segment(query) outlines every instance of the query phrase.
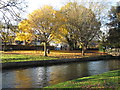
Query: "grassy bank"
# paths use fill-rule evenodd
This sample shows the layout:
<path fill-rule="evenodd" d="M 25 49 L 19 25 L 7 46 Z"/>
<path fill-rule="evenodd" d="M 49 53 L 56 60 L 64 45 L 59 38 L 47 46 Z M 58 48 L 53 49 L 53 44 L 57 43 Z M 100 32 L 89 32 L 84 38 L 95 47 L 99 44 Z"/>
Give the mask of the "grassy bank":
<path fill-rule="evenodd" d="M 67 58 L 81 58 L 82 57 L 81 52 L 80 50 L 75 50 L 71 51 L 63 50 L 64 51 L 60 50 L 56 51 L 58 50 L 50 50 L 50 54 L 47 55 L 50 57 L 54 57 L 62 59 Z M 10 51 L 2 52 L 2 54 L 17 54 L 30 55 L 43 56 L 44 55 L 44 51 L 38 50 L 21 50 L 17 51 Z M 98 51 L 92 50 L 89 51 L 88 49 L 86 53 L 85 52 L 85 57 L 96 56 L 102 55 L 106 55 L 106 53 L 102 53 Z"/>
<path fill-rule="evenodd" d="M 16 54 L 1 54 L 1 61 L 2 63 L 11 62 L 16 62 L 29 61 L 34 61 L 45 60 L 49 60 L 58 59 L 56 58 L 50 57 L 38 56 L 34 55 L 30 55 Z"/>
<path fill-rule="evenodd" d="M 68 58 L 66 59 L 71 58 L 80 58 L 84 56 L 81 55 L 81 51 L 80 50 L 66 51 L 59 51 L 51 50 L 49 55 L 48 53 L 48 57 L 44 57 L 43 54 L 45 52 L 38 50 L 39 51 L 31 50 L 22 50 L 18 51 L 11 51 L 3 52 L 5 51 L 1 52 L 0 56 L 1 54 L 0 58 L 1 56 L 0 60 L 1 58 L 2 63 L 9 62 L 14 62 L 29 61 L 44 60 L 49 60 L 56 59 L 60 58 L 58 59 L 64 59 Z M 95 56 L 104 55 L 106 54 L 100 53 L 97 51 L 88 51 L 87 54 L 86 52 L 84 57 L 88 57 Z"/>
<path fill-rule="evenodd" d="M 120 76 L 120 70 L 113 70 L 115 71 L 110 71 L 102 74 L 90 76 L 91 77 L 86 77 L 80 78 L 73 80 L 61 83 L 51 86 L 45 87 L 46 88 L 119 88 L 120 90 L 120 80 L 119 82 Z"/>

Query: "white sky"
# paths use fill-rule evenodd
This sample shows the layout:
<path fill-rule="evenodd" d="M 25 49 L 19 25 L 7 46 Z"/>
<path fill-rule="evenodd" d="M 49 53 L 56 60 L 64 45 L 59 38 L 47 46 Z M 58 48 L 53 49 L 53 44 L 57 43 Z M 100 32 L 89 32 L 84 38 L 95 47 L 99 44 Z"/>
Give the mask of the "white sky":
<path fill-rule="evenodd" d="M 54 7 L 54 8 L 58 9 L 66 3 L 64 2 L 69 0 L 26 0 L 28 3 L 28 12 L 32 12 L 32 11 L 41 7 L 45 5 L 49 5 Z"/>
<path fill-rule="evenodd" d="M 24 17 L 27 16 L 27 14 L 28 14 L 34 11 L 35 9 L 39 9 L 41 7 L 45 5 L 50 5 L 50 6 L 53 6 L 53 8 L 55 8 L 55 9 L 60 9 L 61 7 L 66 4 L 66 2 L 73 1 L 73 0 L 26 0 L 26 2 L 28 2 L 28 8 L 26 9 L 27 12 L 26 13 L 27 13 Z M 79 2 L 80 1 L 84 2 L 84 1 L 90 1 L 90 2 L 93 1 L 93 2 L 96 1 L 99 2 L 99 1 L 106 1 L 106 2 L 116 3 L 117 2 L 120 1 L 120 0 L 76 0 L 77 1 Z M 74 1 L 75 1 L 75 0 Z"/>
<path fill-rule="evenodd" d="M 65 3 L 69 1 L 74 1 L 72 0 L 26 0 L 28 3 L 29 9 L 28 7 L 29 12 L 30 12 L 41 7 L 45 5 L 49 5 L 53 6 L 53 7 L 58 9 L 62 6 L 66 4 Z M 83 1 L 98 1 L 96 2 L 103 1 L 110 2 L 114 3 L 120 1 L 120 0 L 82 0 Z M 80 1 L 82 1 L 80 0 L 75 0 L 79 2 Z"/>

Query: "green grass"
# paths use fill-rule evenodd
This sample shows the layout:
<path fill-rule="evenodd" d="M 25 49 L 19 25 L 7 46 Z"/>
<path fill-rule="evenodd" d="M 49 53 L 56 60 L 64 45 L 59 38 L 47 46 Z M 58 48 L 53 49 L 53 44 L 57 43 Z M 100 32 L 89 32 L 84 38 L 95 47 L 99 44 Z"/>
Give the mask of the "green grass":
<path fill-rule="evenodd" d="M 15 54 L 2 54 L 0 55 L 1 57 L 1 63 L 12 62 L 16 62 L 29 61 L 33 61 L 46 60 L 51 60 L 56 59 L 58 58 L 48 57 L 41 56 L 29 55 Z"/>
<path fill-rule="evenodd" d="M 112 90 L 112 88 L 119 88 L 118 90 L 120 90 L 120 81 L 119 82 L 120 78 L 120 70 L 116 70 L 114 71 L 110 71 L 102 74 L 96 75 L 95 75 L 88 77 L 79 78 L 74 80 L 68 81 L 61 83 L 51 86 L 45 87 L 46 88 L 109 88 L 109 90 Z"/>

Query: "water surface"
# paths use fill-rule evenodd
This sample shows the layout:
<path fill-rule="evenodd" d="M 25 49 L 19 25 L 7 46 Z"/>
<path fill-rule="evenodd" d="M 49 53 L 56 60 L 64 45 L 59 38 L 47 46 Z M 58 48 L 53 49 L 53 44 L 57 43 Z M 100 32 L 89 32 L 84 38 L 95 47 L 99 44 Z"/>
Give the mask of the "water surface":
<path fill-rule="evenodd" d="M 69 80 L 70 80 L 86 76 L 94 75 L 109 71 L 114 70 L 120 69 L 119 62 L 120 64 L 120 60 L 104 60 L 106 61 L 102 60 L 100 61 L 96 61 L 73 63 L 59 65 L 49 66 L 36 67 L 30 68 L 23 68 L 8 70 L 3 70 L 2 73 L 2 88 L 41 88 L 47 86 L 52 85 Z"/>

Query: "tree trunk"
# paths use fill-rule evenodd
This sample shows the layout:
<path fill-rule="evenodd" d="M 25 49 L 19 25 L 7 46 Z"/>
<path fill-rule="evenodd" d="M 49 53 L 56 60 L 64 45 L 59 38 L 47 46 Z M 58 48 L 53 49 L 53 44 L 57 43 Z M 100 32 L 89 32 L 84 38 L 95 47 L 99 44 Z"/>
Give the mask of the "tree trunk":
<path fill-rule="evenodd" d="M 24 43 L 25 41 L 25 45 L 27 45 L 27 41 L 25 39 Z"/>
<path fill-rule="evenodd" d="M 82 46 L 82 56 L 85 56 L 85 52 L 87 48 L 86 46 Z"/>
<path fill-rule="evenodd" d="M 77 42 L 74 42 L 74 49 L 75 49 L 79 48 L 77 46 Z"/>
<path fill-rule="evenodd" d="M 82 56 L 85 56 L 85 51 L 86 50 L 82 49 Z"/>
<path fill-rule="evenodd" d="M 7 49 L 7 43 L 5 41 L 4 44 L 2 48 L 3 48 L 3 51 L 6 51 Z"/>
<path fill-rule="evenodd" d="M 47 56 L 47 44 L 48 43 L 44 42 L 44 56 Z"/>
<path fill-rule="evenodd" d="M 74 45 L 72 44 L 74 43 L 70 42 L 68 43 L 69 47 L 68 51 L 69 49 L 69 51 L 73 50 Z"/>

